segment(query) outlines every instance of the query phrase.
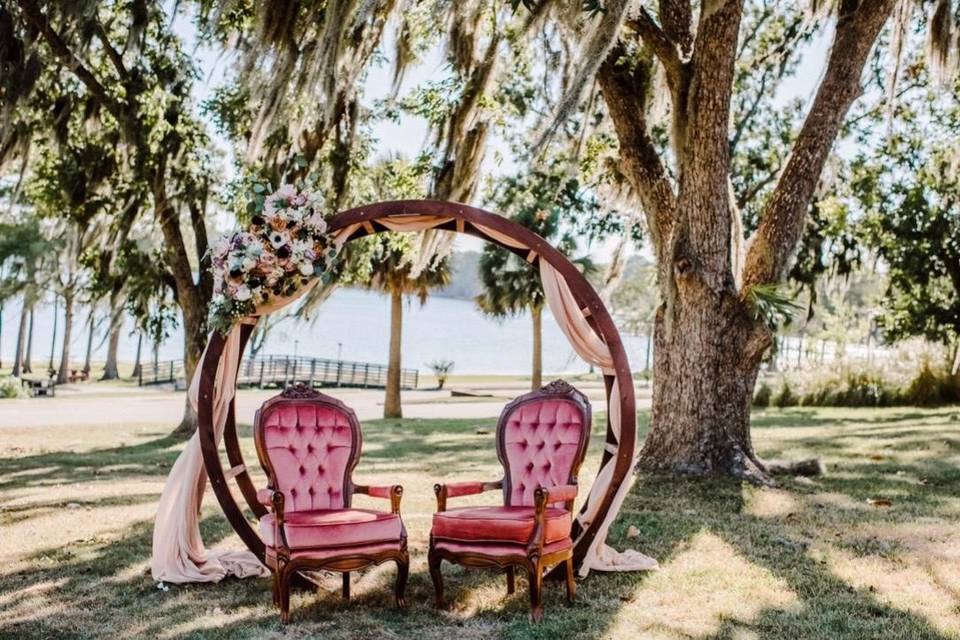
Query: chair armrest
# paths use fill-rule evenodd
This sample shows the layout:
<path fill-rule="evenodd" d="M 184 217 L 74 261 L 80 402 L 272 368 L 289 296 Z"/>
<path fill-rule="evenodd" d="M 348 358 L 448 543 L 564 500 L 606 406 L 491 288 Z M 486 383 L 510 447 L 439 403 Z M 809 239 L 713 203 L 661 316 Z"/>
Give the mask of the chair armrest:
<path fill-rule="evenodd" d="M 568 502 L 574 500 L 578 494 L 578 485 L 558 485 L 551 487 L 540 487 L 546 494 L 546 503 L 550 504 L 558 502 Z"/>
<path fill-rule="evenodd" d="M 266 488 L 257 490 L 256 496 L 259 503 L 269 508 L 272 508 L 274 515 L 274 539 L 276 542 L 278 553 L 286 557 L 289 555 L 289 548 L 286 539 L 284 527 L 284 505 L 285 501 L 284 494 L 280 491 L 268 487 Z"/>
<path fill-rule="evenodd" d="M 377 498 L 389 499 L 391 502 L 391 512 L 398 514 L 400 510 L 400 504 L 403 492 L 403 485 L 396 484 L 394 485 L 354 485 L 353 490 L 354 494 L 362 494 Z"/>
<path fill-rule="evenodd" d="M 488 482 L 476 481 L 452 483 L 447 484 L 439 483 L 434 486 L 434 490 L 437 498 L 437 511 L 441 512 L 446 510 L 446 503 L 448 498 L 471 495 L 476 495 L 488 491 L 503 488 L 503 480 L 498 481 Z"/>

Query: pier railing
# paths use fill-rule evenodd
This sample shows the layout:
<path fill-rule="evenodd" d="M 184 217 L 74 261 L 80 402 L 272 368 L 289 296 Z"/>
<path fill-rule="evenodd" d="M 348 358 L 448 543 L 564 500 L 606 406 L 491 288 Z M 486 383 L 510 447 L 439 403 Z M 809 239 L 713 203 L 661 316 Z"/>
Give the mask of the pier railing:
<path fill-rule="evenodd" d="M 265 355 L 253 359 L 246 357 L 241 361 L 237 381 L 238 386 L 268 387 L 273 386 L 283 387 L 298 382 L 314 386 L 331 386 L 373 388 L 385 388 L 387 378 L 387 366 L 373 363 L 284 355 Z M 176 382 L 185 378 L 183 360 L 171 360 L 154 363 L 142 363 L 137 381 L 140 386 Z M 406 389 L 417 388 L 419 372 L 415 369 L 400 369 L 400 387 Z"/>

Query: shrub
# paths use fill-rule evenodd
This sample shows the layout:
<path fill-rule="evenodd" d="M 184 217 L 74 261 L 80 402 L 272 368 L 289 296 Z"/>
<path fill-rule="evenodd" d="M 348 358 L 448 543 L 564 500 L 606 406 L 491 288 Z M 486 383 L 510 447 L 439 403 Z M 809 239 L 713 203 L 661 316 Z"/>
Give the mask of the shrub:
<path fill-rule="evenodd" d="M 801 404 L 808 406 L 832 406 L 867 407 L 888 406 L 895 403 L 899 395 L 898 389 L 879 372 L 866 369 L 845 369 L 834 376 L 819 378 L 803 396 Z"/>
<path fill-rule="evenodd" d="M 757 407 L 769 407 L 770 405 L 773 392 L 770 386 L 765 382 L 761 382 L 757 388 L 753 398 L 753 405 Z"/>
<path fill-rule="evenodd" d="M 799 399 L 794 393 L 788 381 L 785 378 L 781 387 L 772 399 L 771 404 L 774 406 L 781 408 L 795 406 L 799 404 Z"/>
<path fill-rule="evenodd" d="M 924 359 L 920 369 L 917 374 L 910 382 L 903 395 L 906 403 L 917 405 L 930 405 L 958 401 L 956 381 L 952 375 L 944 369 L 935 369 L 931 367 L 928 359 Z"/>
<path fill-rule="evenodd" d="M 19 378 L 7 376 L 5 377 L 0 377 L 0 399 L 6 399 L 23 398 L 28 397 L 28 393 L 23 387 Z"/>
<path fill-rule="evenodd" d="M 945 366 L 937 366 L 937 356 L 921 353 L 919 357 L 905 357 L 886 361 L 879 365 L 870 365 L 860 362 L 840 362 L 812 370 L 787 372 L 780 375 L 779 381 L 760 381 L 754 396 L 754 406 L 762 406 L 768 401 L 770 406 L 785 407 L 798 405 L 811 406 L 875 407 L 901 405 L 933 405 L 960 401 L 960 376 L 953 376 Z"/>
<path fill-rule="evenodd" d="M 437 389 L 443 389 L 444 386 L 450 374 L 454 367 L 454 362 L 450 360 L 439 360 L 429 363 L 428 365 L 432 370 L 437 380 L 438 385 Z"/>

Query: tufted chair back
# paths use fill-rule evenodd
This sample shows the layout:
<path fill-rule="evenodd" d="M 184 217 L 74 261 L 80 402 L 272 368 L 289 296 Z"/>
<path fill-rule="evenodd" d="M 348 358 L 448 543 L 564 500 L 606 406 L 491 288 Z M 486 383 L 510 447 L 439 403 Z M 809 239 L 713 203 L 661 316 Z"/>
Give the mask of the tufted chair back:
<path fill-rule="evenodd" d="M 538 390 L 516 398 L 505 407 L 500 417 L 497 429 L 497 442 L 498 456 L 504 467 L 504 500 L 506 506 L 534 506 L 534 491 L 540 486 L 549 487 L 576 483 L 577 473 L 585 455 L 591 427 L 591 408 L 586 396 L 564 381 L 557 380 Z"/>
<path fill-rule="evenodd" d="M 259 459 L 268 476 L 271 488 L 284 493 L 284 513 L 349 507 L 352 493 L 351 474 L 359 459 L 361 447 L 361 429 L 355 413 L 340 401 L 302 385 L 297 385 L 266 401 L 255 415 L 254 436 Z"/>

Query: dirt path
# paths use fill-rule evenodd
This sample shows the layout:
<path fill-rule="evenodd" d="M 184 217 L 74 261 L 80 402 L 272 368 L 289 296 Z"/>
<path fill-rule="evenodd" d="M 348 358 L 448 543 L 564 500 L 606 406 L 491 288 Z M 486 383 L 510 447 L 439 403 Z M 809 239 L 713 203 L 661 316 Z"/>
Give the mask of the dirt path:
<path fill-rule="evenodd" d="M 177 423 L 182 416 L 185 394 L 168 390 L 120 386 L 114 387 L 95 385 L 58 386 L 58 395 L 53 398 L 0 401 L 0 429 L 48 426 L 110 424 L 123 425 Z M 469 390 L 492 397 L 452 397 L 448 391 L 420 390 L 403 392 L 403 416 L 413 418 L 481 418 L 498 416 L 505 402 L 525 391 L 522 384 L 492 384 L 484 386 L 472 386 Z M 324 391 L 342 400 L 354 409 L 361 420 L 370 420 L 382 417 L 383 390 L 325 389 Z M 268 398 L 276 394 L 277 390 L 240 389 L 237 398 L 238 419 L 242 422 L 251 422 L 256 409 Z M 589 396 L 595 407 L 602 407 L 603 393 L 598 383 L 590 382 L 577 385 Z"/>

